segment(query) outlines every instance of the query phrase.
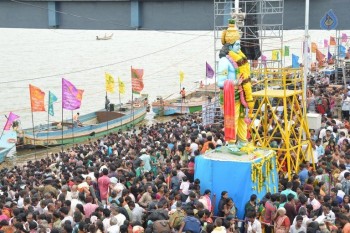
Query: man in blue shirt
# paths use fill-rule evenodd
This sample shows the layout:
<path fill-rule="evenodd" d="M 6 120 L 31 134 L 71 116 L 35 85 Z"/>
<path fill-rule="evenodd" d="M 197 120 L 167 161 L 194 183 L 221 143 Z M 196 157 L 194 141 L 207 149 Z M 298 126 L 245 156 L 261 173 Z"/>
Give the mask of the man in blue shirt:
<path fill-rule="evenodd" d="M 298 175 L 299 175 L 299 177 L 302 187 L 306 181 L 309 177 L 308 171 L 306 167 L 306 163 L 305 165 L 304 163 L 300 165 L 300 171 Z"/>

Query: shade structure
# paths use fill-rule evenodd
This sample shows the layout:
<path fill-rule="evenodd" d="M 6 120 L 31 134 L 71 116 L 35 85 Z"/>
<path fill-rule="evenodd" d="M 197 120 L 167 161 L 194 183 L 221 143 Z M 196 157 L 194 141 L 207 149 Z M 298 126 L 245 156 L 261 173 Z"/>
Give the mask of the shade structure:
<path fill-rule="evenodd" d="M 271 150 L 262 150 L 260 149 L 248 154 L 242 155 L 235 155 L 226 147 L 221 147 L 223 148 L 211 151 L 201 156 L 197 156 L 195 160 L 195 178 L 200 179 L 201 193 L 203 193 L 206 189 L 210 189 L 212 196 L 216 193 L 216 201 L 214 210 L 214 214 L 217 214 L 218 209 L 217 208 L 222 190 L 223 191 L 228 191 L 229 195 L 235 203 L 238 210 L 237 215 L 239 219 L 243 219 L 244 215 L 244 206 L 249 200 L 251 194 L 256 194 L 260 201 L 267 192 L 276 193 L 278 190 L 278 175 L 276 167 L 276 159 L 275 152 Z"/>

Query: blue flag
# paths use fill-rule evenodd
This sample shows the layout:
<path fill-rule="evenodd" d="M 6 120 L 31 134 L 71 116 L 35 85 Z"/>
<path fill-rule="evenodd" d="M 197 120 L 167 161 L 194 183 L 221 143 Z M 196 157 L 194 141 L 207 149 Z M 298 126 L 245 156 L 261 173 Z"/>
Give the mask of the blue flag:
<path fill-rule="evenodd" d="M 346 54 L 346 48 L 342 45 L 340 45 L 339 50 L 339 57 L 344 58 L 345 58 Z"/>
<path fill-rule="evenodd" d="M 49 92 L 49 98 L 48 109 L 48 113 L 52 116 L 54 116 L 54 112 L 53 103 L 57 101 L 58 100 L 56 96 L 50 91 Z"/>
<path fill-rule="evenodd" d="M 294 54 L 292 54 L 292 68 L 299 68 L 300 67 L 299 60 L 299 56 L 298 56 Z"/>

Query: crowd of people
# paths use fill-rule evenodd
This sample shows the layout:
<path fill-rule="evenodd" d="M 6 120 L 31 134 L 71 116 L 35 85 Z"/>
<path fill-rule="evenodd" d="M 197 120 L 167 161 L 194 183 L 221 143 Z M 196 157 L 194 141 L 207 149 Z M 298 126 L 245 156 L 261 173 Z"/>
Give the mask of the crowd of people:
<path fill-rule="evenodd" d="M 150 126 L 140 126 L 138 130 L 112 133 L 96 140 L 91 139 L 88 143 L 76 145 L 37 161 L 28 161 L 25 165 L 1 169 L 0 214 L 0 232 L 11 233 L 139 233 L 146 232 L 239 233 L 251 233 L 272 232 L 279 233 L 350 232 L 350 164 L 349 113 L 343 106 L 350 93 L 346 90 L 340 90 L 327 87 L 315 87 L 309 94 L 308 103 L 309 111 L 319 111 L 324 109 L 321 128 L 310 130 L 316 159 L 313 164 L 307 161 L 301 164 L 299 172 L 293 174 L 292 180 L 288 180 L 283 172 L 280 172 L 278 193 L 268 193 L 260 200 L 252 193 L 246 199 L 244 218 L 238 220 L 235 199 L 223 189 L 216 207 L 212 191 L 201 187 L 201 181 L 194 177 L 195 157 L 225 144 L 222 124 L 203 128 L 200 115 L 190 115 L 182 116 L 165 123 L 157 123 Z"/>

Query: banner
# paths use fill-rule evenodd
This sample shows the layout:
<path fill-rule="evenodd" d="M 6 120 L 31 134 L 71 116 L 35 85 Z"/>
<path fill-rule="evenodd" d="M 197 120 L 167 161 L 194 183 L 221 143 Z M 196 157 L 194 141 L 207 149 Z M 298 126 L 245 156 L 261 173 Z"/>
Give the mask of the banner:
<path fill-rule="evenodd" d="M 206 77 L 209 78 L 213 78 L 214 76 L 214 71 L 210 65 L 206 62 Z"/>
<path fill-rule="evenodd" d="M 114 87 L 115 89 L 115 82 L 113 77 L 111 77 L 113 76 L 107 73 L 105 73 L 106 88 L 106 92 L 110 93 L 114 93 L 115 92 Z"/>
<path fill-rule="evenodd" d="M 140 94 L 144 87 L 143 78 L 144 70 L 142 69 L 135 69 L 131 68 L 131 72 L 132 86 L 132 92 L 136 94 Z"/>
<path fill-rule="evenodd" d="M 7 121 L 4 127 L 4 130 L 10 130 L 11 127 L 14 121 L 19 118 L 19 116 L 11 112 L 10 112 L 8 117 L 7 120 Z"/>
<path fill-rule="evenodd" d="M 181 84 L 184 80 L 184 72 L 182 71 L 181 70 L 179 74 L 180 82 Z"/>
<path fill-rule="evenodd" d="M 62 79 L 62 108 L 68 110 L 74 110 L 79 109 L 81 105 L 82 97 L 84 90 L 80 90 L 75 87 L 72 83 L 67 80 L 63 78 Z"/>
<path fill-rule="evenodd" d="M 34 86 L 30 84 L 29 87 L 30 91 L 31 109 L 32 112 L 36 112 L 45 111 L 45 103 L 44 105 L 45 92 L 44 92 L 40 89 L 39 88 Z"/>
<path fill-rule="evenodd" d="M 290 51 L 289 53 L 290 47 L 289 46 L 285 46 L 284 49 L 284 56 L 289 56 L 289 55 Z"/>
<path fill-rule="evenodd" d="M 53 104 L 55 101 L 56 103 L 58 99 L 57 98 L 50 90 L 49 92 L 49 96 L 48 107 L 48 111 L 49 115 L 54 116 L 54 111 Z"/>
<path fill-rule="evenodd" d="M 335 46 L 336 44 L 336 42 L 335 37 L 330 36 L 330 45 L 331 45 Z"/>
<path fill-rule="evenodd" d="M 121 94 L 125 94 L 125 85 L 123 81 L 118 77 L 118 81 L 119 93 Z"/>
<path fill-rule="evenodd" d="M 275 61 L 279 60 L 279 50 L 273 50 L 272 53 L 272 60 Z"/>
<path fill-rule="evenodd" d="M 294 54 L 292 54 L 292 68 L 299 68 L 300 67 L 299 60 L 299 56 L 298 56 Z"/>

